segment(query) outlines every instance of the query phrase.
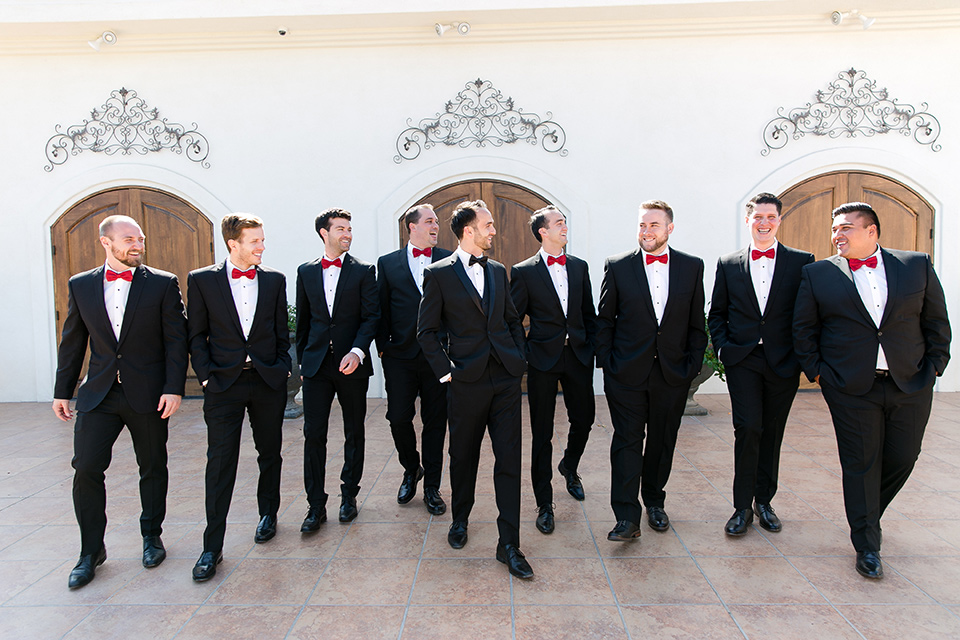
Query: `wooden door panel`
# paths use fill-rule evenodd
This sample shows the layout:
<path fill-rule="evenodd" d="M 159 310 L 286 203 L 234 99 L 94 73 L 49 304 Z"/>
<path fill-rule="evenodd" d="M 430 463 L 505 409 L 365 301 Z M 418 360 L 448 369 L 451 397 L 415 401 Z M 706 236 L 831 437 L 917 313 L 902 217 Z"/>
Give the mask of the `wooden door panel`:
<path fill-rule="evenodd" d="M 933 245 L 933 208 L 917 194 L 899 183 L 883 177 L 872 174 L 857 173 L 850 176 L 850 192 L 856 199 L 870 204 L 877 212 L 881 225 L 881 245 L 889 248 L 921 251 L 932 255 Z"/>
<path fill-rule="evenodd" d="M 782 224 L 777 238 L 786 245 L 812 252 L 818 260 L 828 257 L 834 253 L 830 236 L 831 212 L 839 203 L 845 201 L 846 193 L 846 182 L 838 175 L 829 175 L 820 180 L 809 181 L 797 186 L 782 197 L 783 203 Z"/>
<path fill-rule="evenodd" d="M 130 216 L 140 224 L 146 238 L 145 243 L 144 264 L 171 272 L 178 276 L 184 299 L 187 274 L 192 270 L 212 263 L 214 259 L 212 240 L 213 228 L 209 220 L 186 202 L 163 192 L 136 188 L 119 188 L 93 195 L 73 206 L 51 227 L 51 238 L 53 243 L 56 331 L 58 342 L 66 315 L 68 294 L 67 282 L 71 276 L 103 264 L 105 255 L 99 241 L 99 224 L 107 216 L 117 214 Z M 197 395 L 201 392 L 192 368 L 188 372 L 187 395 Z M 81 377 L 86 374 L 86 362 Z"/>

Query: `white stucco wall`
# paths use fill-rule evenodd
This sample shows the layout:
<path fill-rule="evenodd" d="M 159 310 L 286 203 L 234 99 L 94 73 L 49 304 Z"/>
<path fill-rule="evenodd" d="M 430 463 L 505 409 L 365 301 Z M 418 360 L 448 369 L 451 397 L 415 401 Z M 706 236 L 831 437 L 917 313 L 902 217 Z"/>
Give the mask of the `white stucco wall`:
<path fill-rule="evenodd" d="M 220 50 L 124 51 L 123 42 L 98 54 L 86 47 L 69 54 L 0 55 L 0 121 L 4 122 L 0 164 L 3 221 L 14 232 L 6 244 L 8 267 L 26 269 L 26 277 L 6 278 L 0 288 L 4 308 L 0 321 L 5 347 L 0 354 L 0 401 L 49 400 L 56 364 L 50 226 L 69 206 L 90 193 L 118 184 L 155 186 L 181 196 L 216 221 L 225 211 L 246 210 L 265 218 L 267 235 L 265 262 L 288 273 L 291 300 L 297 264 L 317 256 L 320 243 L 313 230 L 314 214 L 329 206 L 342 206 L 355 213 L 353 254 L 370 261 L 397 246 L 395 216 L 417 198 L 447 183 L 471 177 L 504 179 L 531 188 L 570 212 L 571 252 L 588 259 L 598 294 L 604 257 L 635 246 L 636 208 L 642 199 L 663 198 L 678 215 L 672 245 L 705 258 L 708 300 L 716 258 L 748 241 L 741 224 L 743 203 L 758 190 L 780 191 L 807 177 L 835 169 L 864 169 L 894 177 L 922 194 L 936 209 L 936 266 L 946 289 L 955 328 L 960 317 L 960 254 L 949 247 L 960 234 L 958 219 L 960 94 L 953 79 L 960 27 L 884 30 L 878 25 L 871 29 L 808 30 L 773 34 L 592 38 L 528 42 L 455 39 L 389 46 L 323 46 L 227 47 Z M 896 133 L 851 139 L 807 136 L 763 157 L 762 128 L 782 108 L 800 107 L 850 66 L 864 70 L 901 103 L 926 103 L 943 127 L 940 153 Z M 407 122 L 433 115 L 469 81 L 478 77 L 490 80 L 522 109 L 544 116 L 548 110 L 567 132 L 567 158 L 524 143 L 484 148 L 432 148 L 415 160 L 393 163 L 395 141 Z M 56 126 L 77 124 L 119 87 L 131 88 L 170 121 L 197 126 L 210 142 L 209 170 L 170 152 L 110 157 L 86 151 L 45 173 L 44 145 Z M 960 367 L 953 365 L 939 384 L 941 390 L 960 391 Z M 371 384 L 372 396 L 382 391 L 379 376 Z M 722 390 L 713 380 L 703 389 Z M 217 240 L 217 259 L 226 254 Z"/>

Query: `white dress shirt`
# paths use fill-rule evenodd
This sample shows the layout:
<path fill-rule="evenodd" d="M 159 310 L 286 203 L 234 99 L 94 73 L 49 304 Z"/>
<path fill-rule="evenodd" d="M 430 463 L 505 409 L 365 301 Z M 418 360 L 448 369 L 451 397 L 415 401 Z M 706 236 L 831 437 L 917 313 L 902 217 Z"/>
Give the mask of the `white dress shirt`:
<path fill-rule="evenodd" d="M 130 289 L 132 283 L 119 278 L 109 283 L 106 278 L 107 270 L 113 271 L 106 262 L 104 268 L 103 287 L 105 308 L 115 336 L 118 341 L 120 336 L 126 306 Z M 116 273 L 122 273 L 126 271 L 135 271 L 132 267 Z"/>
<path fill-rule="evenodd" d="M 650 290 L 650 294 L 658 325 L 661 323 L 669 292 L 669 272 L 670 262 L 669 257 L 666 265 L 659 262 L 655 262 L 648 264 L 646 259 L 647 253 L 641 249 L 642 258 L 646 276 Z M 661 254 L 652 254 L 655 255 L 661 255 L 666 252 L 669 256 L 669 249 L 665 246 Z"/>
<path fill-rule="evenodd" d="M 246 271 L 238 268 L 227 258 L 226 265 L 226 276 L 228 280 L 243 334 L 244 339 L 248 339 L 254 318 L 258 299 L 258 288 L 259 279 L 256 275 L 252 280 L 246 277 L 232 278 L 233 270 Z"/>
<path fill-rule="evenodd" d="M 468 276 L 473 283 L 479 295 L 482 299 L 484 291 L 484 277 L 485 271 L 478 262 L 471 266 L 470 261 L 472 254 L 468 253 L 458 246 L 456 252 L 464 267 Z"/>
<path fill-rule="evenodd" d="M 748 262 L 750 274 L 754 290 L 760 309 L 761 315 L 765 312 L 765 308 L 768 300 L 776 263 L 776 256 L 778 251 L 779 243 L 775 240 L 774 244 L 766 250 L 773 249 L 775 253 L 773 258 L 762 257 L 755 260 L 752 259 L 752 251 L 759 250 L 752 242 L 749 248 Z"/>
<path fill-rule="evenodd" d="M 876 251 L 871 255 L 877 257 L 877 267 L 872 269 L 864 265 L 855 271 L 851 270 L 856 287 L 865 307 L 877 327 L 880 326 L 888 295 L 888 290 L 882 255 L 878 246 Z M 888 366 L 882 346 L 879 346 L 876 362 L 876 369 L 888 370 Z"/>
<path fill-rule="evenodd" d="M 568 276 L 566 266 L 555 262 L 554 264 L 548 266 L 548 260 L 549 254 L 541 247 L 539 251 L 541 259 L 549 272 L 552 281 L 565 317 L 568 315 L 568 297 L 569 293 Z M 560 256 L 551 256 L 555 258 Z"/>
<path fill-rule="evenodd" d="M 423 295 L 423 276 L 425 267 L 431 263 L 432 258 L 422 254 L 414 258 L 413 251 L 414 247 L 411 243 L 407 243 L 407 261 L 412 275 L 419 291 Z"/>

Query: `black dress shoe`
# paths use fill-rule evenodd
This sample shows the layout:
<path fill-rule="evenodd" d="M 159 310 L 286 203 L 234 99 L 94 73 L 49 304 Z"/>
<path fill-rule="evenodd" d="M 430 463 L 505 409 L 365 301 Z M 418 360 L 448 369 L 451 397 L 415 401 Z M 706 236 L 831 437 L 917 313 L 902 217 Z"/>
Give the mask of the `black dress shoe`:
<path fill-rule="evenodd" d="M 358 510 L 356 504 L 356 499 L 353 497 L 343 497 L 339 512 L 339 521 L 342 523 L 348 523 L 354 520 L 358 514 Z"/>
<path fill-rule="evenodd" d="M 526 560 L 524 555 L 515 544 L 510 544 L 502 545 L 498 543 L 496 554 L 496 560 L 507 565 L 510 574 L 522 579 L 531 579 L 534 575 L 532 568 Z"/>
<path fill-rule="evenodd" d="M 772 507 L 769 503 L 762 503 L 756 502 L 754 506 L 760 526 L 766 530 L 772 532 L 780 532 L 782 529 L 782 523 Z"/>
<path fill-rule="evenodd" d="M 69 575 L 68 586 L 72 589 L 84 586 L 92 581 L 95 576 L 96 568 L 103 564 L 107 557 L 104 545 L 98 553 L 80 556 L 79 561 Z"/>
<path fill-rule="evenodd" d="M 397 499 L 398 504 L 406 504 L 410 502 L 416 494 L 418 482 L 423 478 L 424 472 L 423 468 L 419 467 L 415 474 L 408 472 L 404 472 L 402 483 L 399 489 Z"/>
<path fill-rule="evenodd" d="M 254 539 L 255 543 L 263 543 L 269 541 L 276 535 L 277 519 L 276 515 L 266 515 L 261 518 L 256 530 Z"/>
<path fill-rule="evenodd" d="M 641 536 L 641 531 L 638 525 L 629 521 L 622 520 L 617 522 L 614 528 L 608 534 L 607 539 L 611 541 L 617 541 L 619 542 L 635 540 Z"/>
<path fill-rule="evenodd" d="M 878 551 L 861 551 L 857 553 L 856 569 L 859 574 L 867 578 L 874 579 L 879 579 L 883 577 L 883 570 L 880 555 Z"/>
<path fill-rule="evenodd" d="M 318 531 L 321 524 L 327 521 L 327 515 L 325 507 L 316 508 L 310 507 L 301 526 L 300 533 L 310 533 Z"/>
<path fill-rule="evenodd" d="M 154 568 L 163 562 L 166 556 L 164 545 L 159 535 L 144 536 L 143 541 L 143 546 L 142 565 L 146 568 Z"/>
<path fill-rule="evenodd" d="M 451 547 L 455 549 L 461 549 L 466 545 L 468 538 L 468 523 L 460 521 L 456 521 L 451 524 L 448 533 L 448 542 Z"/>
<path fill-rule="evenodd" d="M 647 515 L 648 523 L 654 530 L 662 532 L 669 529 L 669 518 L 665 511 L 662 507 L 647 507 Z"/>
<path fill-rule="evenodd" d="M 753 511 L 749 508 L 736 511 L 727 522 L 724 528 L 726 534 L 732 536 L 740 536 L 745 534 L 753 520 Z"/>
<path fill-rule="evenodd" d="M 544 534 L 551 534 L 555 528 L 555 523 L 553 505 L 550 504 L 539 507 L 539 514 L 536 520 L 536 526 L 539 531 Z"/>
<path fill-rule="evenodd" d="M 568 470 L 562 458 L 557 468 L 559 472 L 565 479 L 567 491 L 574 498 L 579 501 L 583 501 L 585 497 L 580 476 L 576 472 Z"/>
<path fill-rule="evenodd" d="M 222 552 L 212 552 L 204 551 L 199 558 L 192 571 L 192 577 L 194 581 L 199 582 L 207 581 L 216 575 L 217 570 L 216 566 L 222 562 L 223 558 Z"/>
<path fill-rule="evenodd" d="M 424 490 L 423 501 L 429 513 L 436 516 L 444 514 L 447 507 L 440 494 L 439 490 L 431 487 L 425 487 Z"/>

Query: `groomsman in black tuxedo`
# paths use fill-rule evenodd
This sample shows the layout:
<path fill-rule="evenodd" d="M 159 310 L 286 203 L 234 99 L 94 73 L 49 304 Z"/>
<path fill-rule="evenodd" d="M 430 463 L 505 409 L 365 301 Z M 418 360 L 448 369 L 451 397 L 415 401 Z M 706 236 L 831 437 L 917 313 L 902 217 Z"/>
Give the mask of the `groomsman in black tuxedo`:
<path fill-rule="evenodd" d="M 221 560 L 228 512 L 236 479 L 244 414 L 248 414 L 260 472 L 257 495 L 260 520 L 253 539 L 258 544 L 275 537 L 280 498 L 282 430 L 286 397 L 286 384 L 291 370 L 285 275 L 261 264 L 264 247 L 263 223 L 257 216 L 237 212 L 223 217 L 220 228 L 230 255 L 225 261 L 191 272 L 188 277 L 188 328 L 192 363 L 204 390 L 204 418 L 209 432 L 205 483 L 207 525 L 203 538 L 203 551 L 193 570 L 194 581 L 210 580 L 216 573 L 216 566 Z"/>
<path fill-rule="evenodd" d="M 347 253 L 352 243 L 351 213 L 332 207 L 316 217 L 315 228 L 324 245 L 324 255 L 298 267 L 297 290 L 296 347 L 303 380 L 304 434 L 304 479 L 308 502 L 308 511 L 301 527 L 303 533 L 315 532 L 326 519 L 325 467 L 329 416 L 334 396 L 339 399 L 344 421 L 344 462 L 341 473 L 341 503 L 338 520 L 344 523 L 351 522 L 358 514 L 356 498 L 359 492 L 364 460 L 364 424 L 368 383 L 373 371 L 369 355 L 369 347 L 376 334 L 379 317 L 378 298 L 374 265 L 360 260 Z"/>
<path fill-rule="evenodd" d="M 776 493 L 780 453 L 787 418 L 799 385 L 799 363 L 793 350 L 792 329 L 793 313 L 802 268 L 815 260 L 812 254 L 790 248 L 778 242 L 776 236 L 781 220 L 782 202 L 772 193 L 760 193 L 747 203 L 746 221 L 751 233 L 751 243 L 747 248 L 721 257 L 718 262 L 709 316 L 709 325 L 714 348 L 724 365 L 731 402 L 735 439 L 733 497 L 735 511 L 725 526 L 725 532 L 733 537 L 745 534 L 756 513 L 760 525 L 768 531 L 779 532 L 783 527 L 770 502 Z"/>
<path fill-rule="evenodd" d="M 794 315 L 795 348 L 805 375 L 818 383 L 830 410 L 838 442 L 846 513 L 857 558 L 855 568 L 865 578 L 880 579 L 883 574 L 880 552 L 882 537 L 880 518 L 910 476 L 920 452 L 922 439 L 931 409 L 933 385 L 948 364 L 951 333 L 943 291 L 928 254 L 880 248 L 880 220 L 870 204 L 855 202 L 842 205 L 832 211 L 832 240 L 838 254 L 804 267 Z"/>
<path fill-rule="evenodd" d="M 59 347 L 53 409 L 58 418 L 67 422 L 74 417 L 69 404 L 80 375 L 88 344 L 91 351 L 88 372 L 77 393 L 73 465 L 74 470 L 73 499 L 81 536 L 80 559 L 69 575 L 68 587 L 77 588 L 89 583 L 107 556 L 103 540 L 106 526 L 105 472 L 111 461 L 112 447 L 125 425 L 130 432 L 140 473 L 142 564 L 149 569 L 162 563 L 166 555 L 161 537 L 168 483 L 167 454 L 168 418 L 179 409 L 184 391 L 187 366 L 187 324 L 177 278 L 172 274 L 142 265 L 145 236 L 135 219 L 115 214 L 104 219 L 99 225 L 99 241 L 106 254 L 105 265 L 71 277 L 68 284 L 68 310 Z"/>
<path fill-rule="evenodd" d="M 484 430 L 489 431 L 495 457 L 494 482 L 499 515 L 497 520 L 499 537 L 495 558 L 506 565 L 512 575 L 526 579 L 533 578 L 533 571 L 519 548 L 520 477 L 521 459 L 521 378 L 525 368 L 523 329 L 510 295 L 506 270 L 503 265 L 484 256 L 483 252 L 490 249 L 496 232 L 492 215 L 482 200 L 460 203 L 451 217 L 451 226 L 460 243 L 454 254 L 426 268 L 424 275 L 424 294 L 419 308 L 418 341 L 437 378 L 448 385 L 449 444 L 453 522 L 448 533 L 448 543 L 455 549 L 463 548 L 468 538 L 468 519 L 475 500 L 475 487 Z"/>
<path fill-rule="evenodd" d="M 648 524 L 656 531 L 667 531 L 670 521 L 664 508 L 665 490 L 671 469 L 679 427 L 691 381 L 700 372 L 707 341 L 704 319 L 703 260 L 668 247 L 668 239 L 674 228 L 672 209 L 663 201 L 654 200 L 641 203 L 638 225 L 638 249 L 611 257 L 606 260 L 598 311 L 597 364 L 604 370 L 604 387 L 614 429 L 611 450 L 611 504 L 618 522 L 608 535 L 610 541 L 630 541 L 640 536 L 641 496 L 646 507 Z M 645 429 L 647 441 L 643 447 Z"/>
<path fill-rule="evenodd" d="M 397 498 L 399 504 L 408 504 L 416 494 L 417 484 L 421 478 L 425 481 L 423 500 L 430 514 L 441 515 L 447 510 L 440 492 L 447 417 L 447 386 L 439 382 L 417 342 L 417 317 L 423 290 L 424 271 L 426 267 L 450 255 L 449 251 L 437 247 L 439 222 L 431 204 L 422 204 L 410 208 L 403 217 L 411 239 L 405 247 L 381 257 L 377 266 L 377 279 L 381 312 L 376 341 L 386 380 L 387 402 L 387 417 L 404 474 Z M 423 426 L 421 433 L 422 459 L 417 449 L 417 438 L 414 428 L 415 404 L 418 394 L 421 402 L 421 418 Z"/>
<path fill-rule="evenodd" d="M 528 369 L 527 388 L 532 430 L 531 473 L 538 509 L 537 528 L 544 534 L 552 533 L 555 527 L 552 485 L 552 442 L 558 383 L 562 388 L 570 426 L 567 438 L 567 446 L 557 468 L 566 481 L 567 492 L 577 500 L 585 500 L 578 468 L 595 416 L 595 401 L 593 383 L 594 346 L 597 326 L 587 262 L 566 253 L 568 229 L 565 216 L 552 205 L 534 212 L 530 220 L 532 232 L 542 246 L 534 256 L 513 266 L 511 273 L 511 294 L 521 320 L 526 315 L 530 317 L 530 326 L 526 339 Z"/>

